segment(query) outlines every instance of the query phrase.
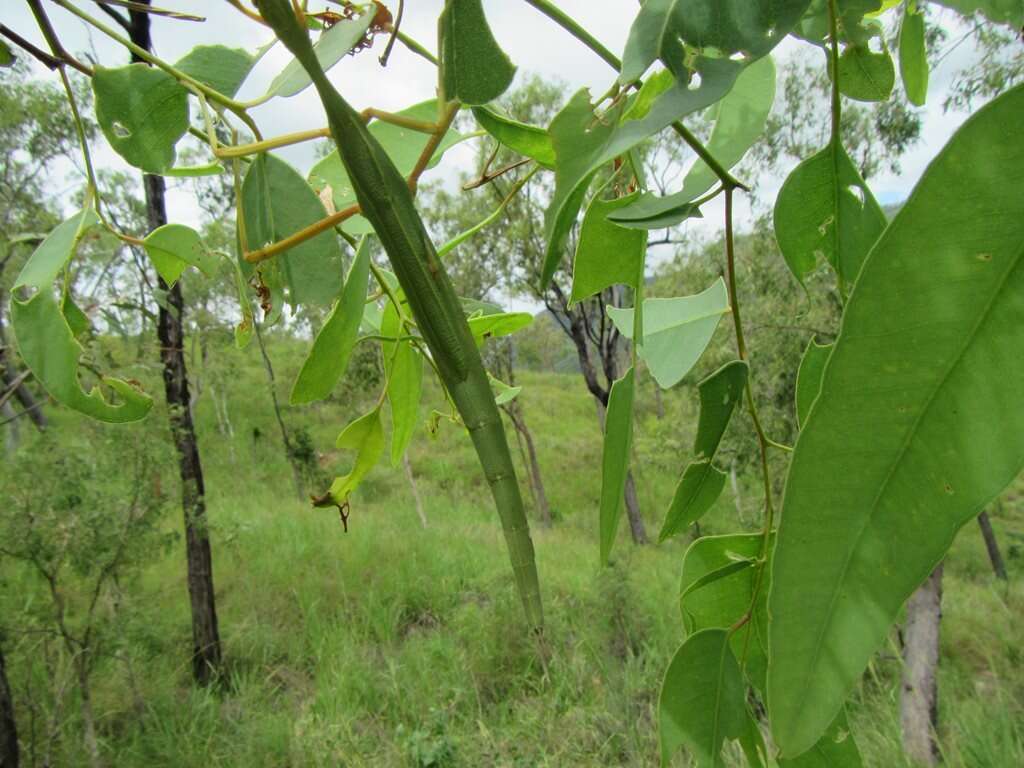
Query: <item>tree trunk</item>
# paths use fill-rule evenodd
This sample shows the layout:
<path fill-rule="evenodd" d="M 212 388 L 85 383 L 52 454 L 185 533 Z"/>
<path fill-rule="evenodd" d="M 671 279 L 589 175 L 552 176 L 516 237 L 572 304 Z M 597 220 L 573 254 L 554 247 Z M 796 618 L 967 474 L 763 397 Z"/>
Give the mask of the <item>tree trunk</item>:
<path fill-rule="evenodd" d="M 415 507 L 423 528 L 426 528 L 428 524 L 421 498 L 407 451 L 402 458 L 403 465 L 407 479 L 410 485 L 411 491 L 414 499 Z"/>
<path fill-rule="evenodd" d="M 531 492 L 538 515 L 543 525 L 548 526 L 552 524 L 551 512 L 532 435 L 526 423 L 521 410 L 513 400 L 505 409 L 511 420 L 517 435 L 522 437 L 525 447 L 527 473 L 530 481 Z"/>
<path fill-rule="evenodd" d="M 939 641 L 940 633 L 943 565 L 940 563 L 924 583 L 911 597 L 906 606 L 907 615 L 904 632 L 902 695 L 900 701 L 902 739 L 905 752 L 913 761 L 926 766 L 937 765 L 940 755 L 936 735 L 938 712 L 938 687 Z"/>
<path fill-rule="evenodd" d="M 648 542 L 645 526 L 640 513 L 640 509 L 632 469 L 627 472 L 624 495 L 626 511 L 634 543 L 640 545 L 647 544 Z"/>
<path fill-rule="evenodd" d="M 993 529 L 989 518 L 987 512 L 983 511 L 978 516 L 978 521 L 987 550 L 989 558 L 995 574 L 997 578 L 1004 581 L 1008 580 L 1008 576 L 1005 564 Z"/>
<path fill-rule="evenodd" d="M 0 768 L 18 768 L 19 762 L 19 747 L 10 688 L 7 679 L 2 647 L 0 647 Z"/>
<path fill-rule="evenodd" d="M 193 641 L 192 664 L 193 677 L 199 684 L 207 684 L 218 672 L 221 665 L 221 650 L 215 605 L 211 550 L 206 523 L 205 490 L 198 446 L 190 409 L 190 398 L 184 348 L 183 299 L 180 282 L 170 287 L 159 277 L 159 288 L 166 294 L 159 308 L 157 329 L 171 432 L 179 460 L 186 543 L 188 589 L 191 606 Z M 148 227 L 152 230 L 167 223 L 164 181 L 163 177 L 146 174 L 144 181 Z M 149 13 L 131 10 L 129 29 L 131 41 L 145 50 L 151 50 Z"/>
<path fill-rule="evenodd" d="M 283 419 L 276 388 L 276 380 L 272 364 L 264 344 L 259 322 L 254 322 L 253 327 L 263 361 L 268 381 L 268 386 L 273 408 L 282 438 L 286 458 L 291 468 L 296 492 L 300 501 L 305 499 L 303 476 L 300 468 L 296 460 L 287 427 Z"/>

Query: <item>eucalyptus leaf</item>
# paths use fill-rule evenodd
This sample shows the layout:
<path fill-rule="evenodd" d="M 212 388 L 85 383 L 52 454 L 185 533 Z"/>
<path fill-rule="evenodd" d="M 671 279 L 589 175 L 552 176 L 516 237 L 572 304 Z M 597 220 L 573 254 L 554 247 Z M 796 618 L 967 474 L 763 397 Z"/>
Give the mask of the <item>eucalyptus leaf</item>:
<path fill-rule="evenodd" d="M 219 266 L 219 260 L 206 249 L 198 232 L 189 227 L 179 224 L 166 224 L 152 231 L 143 241 L 145 250 L 168 285 L 172 285 L 180 276 L 186 266 L 195 266 L 208 277 L 214 277 Z M 168 269 L 173 275 L 169 276 L 163 272 Z"/>
<path fill-rule="evenodd" d="M 289 400 L 293 405 L 320 400 L 328 396 L 344 373 L 358 336 L 359 329 L 364 313 L 369 276 L 370 250 L 368 241 L 365 237 L 359 245 L 340 297 L 333 306 L 330 314 L 320 330 L 293 386 Z"/>
<path fill-rule="evenodd" d="M 871 50 L 867 44 L 847 45 L 839 57 L 838 66 L 838 82 L 840 92 L 851 99 L 868 102 L 880 102 L 888 99 L 895 84 L 895 67 L 887 48 L 877 53 Z"/>
<path fill-rule="evenodd" d="M 120 397 L 120 402 L 115 404 L 106 400 L 98 385 L 87 393 L 82 390 L 78 377 L 78 363 L 83 350 L 77 341 L 49 287 L 44 287 L 26 301 L 12 300 L 10 309 L 12 325 L 20 356 L 36 378 L 57 402 L 97 420 L 112 423 L 134 422 L 145 418 L 152 406 L 152 399 L 129 383 L 115 378 L 103 377 L 102 382 Z"/>
<path fill-rule="evenodd" d="M 545 168 L 554 168 L 556 160 L 551 138 L 546 130 L 541 128 L 516 121 L 489 108 L 479 106 L 472 109 L 474 116 L 484 130 L 500 143 L 517 153 L 536 161 Z"/>
<path fill-rule="evenodd" d="M 175 145 L 189 128 L 188 91 L 173 77 L 161 70 L 143 63 L 137 63 L 114 69 L 96 67 L 92 82 L 95 99 L 95 114 L 101 130 L 113 149 L 130 164 L 149 173 L 158 174 L 173 166 L 176 156 Z"/>
<path fill-rule="evenodd" d="M 608 214 L 608 219 L 619 227 L 648 230 L 672 227 L 690 218 L 703 218 L 702 213 L 693 202 L 700 193 L 695 194 L 689 189 L 685 188 L 679 192 L 665 196 L 659 196 L 652 193 L 643 193 L 629 204 Z"/>
<path fill-rule="evenodd" d="M 746 707 L 745 689 L 739 665 L 729 645 L 728 629 L 713 628 L 700 631 L 688 637 L 676 652 L 666 672 L 659 699 L 659 731 L 662 766 L 667 766 L 679 748 L 685 746 L 700 766 L 719 768 L 725 766 L 720 750 L 727 740 L 737 739 L 746 731 L 750 717 Z"/>
<path fill-rule="evenodd" d="M 310 187 L 294 168 L 272 154 L 267 153 L 258 156 L 252 163 L 243 181 L 242 192 L 244 223 L 248 248 L 252 250 L 283 239 L 327 216 L 323 204 Z M 342 258 L 337 235 L 331 231 L 326 231 L 295 246 L 275 258 L 272 269 L 279 270 L 281 283 L 288 291 L 288 298 L 292 305 L 315 304 L 326 306 L 339 294 L 342 282 Z M 246 264 L 243 268 L 251 272 L 251 267 Z"/>
<path fill-rule="evenodd" d="M 786 758 L 812 748 L 829 726 L 909 596 L 944 556 L 958 529 L 972 518 L 1020 472 L 1024 457 L 1024 411 L 1018 406 L 1024 373 L 1024 223 L 1024 186 L 1004 181 L 1024 177 L 1024 143 L 1006 140 L 1024 124 L 1024 87 L 1018 86 L 993 100 L 965 122 L 924 173 L 908 201 L 871 251 L 845 310 L 842 328 L 824 373 L 820 393 L 798 439 L 788 475 L 773 566 L 771 657 L 768 694 L 774 738 Z"/>
<path fill-rule="evenodd" d="M 439 21 L 442 43 L 441 68 L 445 94 L 468 105 L 483 105 L 499 97 L 511 85 L 516 69 L 494 38 L 485 16 L 480 0 L 447 0 Z"/>
<path fill-rule="evenodd" d="M 885 215 L 842 145 L 833 141 L 824 149 L 801 163 L 790 173 L 779 192 L 774 209 L 774 225 L 779 246 L 787 265 L 800 282 L 823 261 L 827 261 L 838 274 L 842 284 L 849 285 L 855 280 L 865 256 L 886 226 Z"/>
<path fill-rule="evenodd" d="M 979 12 L 993 22 L 1008 24 L 1018 31 L 1024 26 L 1024 2 L 1020 0 L 936 0 L 938 4 L 951 8 L 966 16 Z"/>
<path fill-rule="evenodd" d="M 628 470 L 632 439 L 633 405 L 635 390 L 635 373 L 632 366 L 625 375 L 612 384 L 605 421 L 605 433 L 603 447 L 600 516 L 600 562 L 607 566 L 614 545 L 623 506 L 623 497 Z"/>
<path fill-rule="evenodd" d="M 165 169 L 162 174 L 167 177 L 185 178 L 215 176 L 225 172 L 224 167 L 218 162 L 214 161 L 206 164 L 194 166 L 184 166 Z"/>
<path fill-rule="evenodd" d="M 574 261 L 570 300 L 570 304 L 584 300 L 615 284 L 627 285 L 635 289 L 643 266 L 646 249 L 647 234 L 643 231 L 624 228 L 608 220 L 610 214 L 632 204 L 637 199 L 637 192 L 624 197 L 608 200 L 596 195 L 589 205 L 583 219 Z"/>
<path fill-rule="evenodd" d="M 806 422 L 812 406 L 820 391 L 823 373 L 833 345 L 819 345 L 813 337 L 805 350 L 798 370 L 795 393 L 795 401 L 798 427 L 802 427 Z"/>
<path fill-rule="evenodd" d="M 723 278 L 719 279 L 702 293 L 687 297 L 646 299 L 643 304 L 643 342 L 638 351 L 640 356 L 647 364 L 653 377 L 662 388 L 667 389 L 681 381 L 697 362 L 707 346 L 722 316 L 729 311 L 727 290 Z M 622 335 L 632 339 L 634 324 L 633 309 L 607 307 L 608 314 Z"/>
<path fill-rule="evenodd" d="M 740 73 L 732 90 L 712 108 L 714 124 L 710 138 L 706 144 L 707 150 L 721 166 L 728 170 L 736 165 L 753 145 L 764 133 L 765 125 L 774 101 L 776 86 L 776 73 L 774 63 L 770 54 L 752 63 Z M 720 180 L 707 164 L 698 158 L 683 180 L 683 189 L 694 199 L 711 189 Z"/>
<path fill-rule="evenodd" d="M 397 342 L 384 342 L 382 346 L 387 380 L 387 394 L 391 409 L 392 420 L 391 459 L 392 466 L 398 466 L 418 427 L 422 388 L 424 359 L 409 340 Z M 384 336 L 399 336 L 402 328 L 393 304 L 389 303 L 383 317 L 381 331 Z"/>
<path fill-rule="evenodd" d="M 901 24 L 899 36 L 899 60 L 901 77 L 908 100 L 916 106 L 924 106 L 926 102 L 929 76 L 929 67 L 927 58 L 925 24 L 924 15 L 907 4 Z"/>
<path fill-rule="evenodd" d="M 348 474 L 336 478 L 325 495 L 313 501 L 316 506 L 343 506 L 347 504 L 351 494 L 380 460 L 384 452 L 385 442 L 380 406 L 349 424 L 339 435 L 336 442 L 336 448 L 356 451 L 356 456 L 352 469 Z"/>
<path fill-rule="evenodd" d="M 354 18 L 340 21 L 324 31 L 313 46 L 313 51 L 321 67 L 325 72 L 335 65 L 363 39 L 376 13 L 376 6 L 371 3 L 362 14 Z M 296 95 L 306 89 L 312 82 L 306 70 L 297 59 L 292 59 L 270 84 L 266 97 L 288 97 Z"/>
<path fill-rule="evenodd" d="M 77 248 L 79 243 L 92 227 L 99 223 L 99 217 L 91 206 L 75 213 L 52 230 L 33 251 L 15 280 L 13 288 L 29 286 L 39 289 L 48 288 L 53 284 Z"/>
<path fill-rule="evenodd" d="M 813 747 L 799 756 L 790 759 L 784 758 L 779 760 L 779 768 L 862 768 L 863 762 L 857 745 L 850 728 L 844 707 L 836 717 L 825 733 Z"/>
<path fill-rule="evenodd" d="M 714 466 L 709 458 L 692 462 L 685 469 L 677 485 L 659 536 L 659 544 L 685 531 L 689 526 L 698 520 L 714 505 L 724 488 L 726 474 Z"/>
<path fill-rule="evenodd" d="M 180 71 L 229 98 L 234 97 L 242 83 L 256 62 L 255 58 L 245 50 L 219 45 L 199 45 L 194 48 L 173 66 Z"/>
<path fill-rule="evenodd" d="M 799 21 L 811 0 L 648 0 L 642 6 L 630 30 L 624 55 L 620 80 L 624 85 L 635 81 L 658 59 L 681 80 L 685 77 L 686 46 L 714 49 L 727 55 L 738 53 L 751 60 L 764 56 L 779 43 L 789 29 Z"/>
<path fill-rule="evenodd" d="M 470 317 L 467 321 L 471 332 L 478 345 L 489 338 L 495 338 L 510 335 L 530 325 L 533 321 L 533 314 L 521 312 L 513 313 L 502 313 L 487 314 Z"/>

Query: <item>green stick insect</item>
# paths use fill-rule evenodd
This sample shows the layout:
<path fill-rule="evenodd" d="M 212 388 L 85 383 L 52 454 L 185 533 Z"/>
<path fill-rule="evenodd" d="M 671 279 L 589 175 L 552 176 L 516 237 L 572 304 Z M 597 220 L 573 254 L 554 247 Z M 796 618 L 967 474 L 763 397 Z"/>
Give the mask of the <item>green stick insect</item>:
<path fill-rule="evenodd" d="M 331 132 L 363 213 L 372 224 L 386 252 L 443 381 L 470 434 L 500 516 L 520 597 L 530 625 L 539 631 L 543 624 L 543 612 L 532 540 L 502 421 L 481 359 L 459 301 L 416 208 L 410 187 L 356 112 L 329 82 L 313 51 L 308 31 L 300 22 L 290 0 L 258 0 L 259 11 L 285 45 L 307 71 L 325 107 Z M 445 111 L 450 122 L 459 104 L 452 101 Z"/>

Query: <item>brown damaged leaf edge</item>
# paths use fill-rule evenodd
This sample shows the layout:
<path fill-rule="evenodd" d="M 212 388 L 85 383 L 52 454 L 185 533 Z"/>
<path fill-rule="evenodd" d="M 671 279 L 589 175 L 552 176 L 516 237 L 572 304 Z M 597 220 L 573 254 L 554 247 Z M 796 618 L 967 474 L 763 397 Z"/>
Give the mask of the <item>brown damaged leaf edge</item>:
<path fill-rule="evenodd" d="M 259 11 L 285 45 L 308 72 L 326 109 L 330 128 L 364 216 L 371 222 L 390 260 L 440 374 L 472 438 L 480 462 L 491 489 L 504 532 L 519 593 L 530 625 L 539 631 L 543 624 L 543 613 L 532 541 L 504 430 L 484 367 L 458 300 L 417 211 L 408 184 L 366 128 L 359 114 L 348 104 L 328 80 L 314 54 L 309 36 L 289 0 L 258 0 Z"/>

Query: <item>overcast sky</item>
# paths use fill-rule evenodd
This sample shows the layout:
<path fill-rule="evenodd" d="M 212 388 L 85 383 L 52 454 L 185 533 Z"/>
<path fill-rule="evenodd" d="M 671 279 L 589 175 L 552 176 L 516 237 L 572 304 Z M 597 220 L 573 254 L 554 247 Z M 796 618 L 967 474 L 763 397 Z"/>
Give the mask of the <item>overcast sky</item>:
<path fill-rule="evenodd" d="M 593 53 L 521 0 L 485 0 L 484 5 L 496 38 L 519 68 L 518 79 L 529 73 L 565 82 L 570 92 L 585 86 L 597 94 L 605 92 L 615 73 Z M 343 59 L 329 74 L 342 92 L 356 107 L 373 106 L 393 112 L 434 96 L 435 72 L 398 44 L 383 75 L 376 59 L 384 45 L 381 38 L 372 52 Z M 200 43 L 220 43 L 252 50 L 269 40 L 270 31 L 246 19 L 224 1 L 158 0 L 157 5 L 206 16 L 207 24 L 154 18 L 153 37 L 156 53 L 172 63 Z M 873 191 L 882 204 L 904 199 L 928 163 L 967 115 L 956 113 L 944 114 L 940 104 L 952 77 L 976 54 L 970 44 L 957 47 L 931 74 L 928 105 L 924 111 L 923 140 L 902 159 L 902 175 L 884 172 L 870 180 Z M 621 54 L 637 4 L 636 0 L 559 0 L 558 4 L 613 51 Z M 315 90 L 310 88 L 295 97 L 274 100 L 251 111 L 266 137 L 326 124 Z M 69 51 L 89 53 L 108 67 L 127 63 L 125 50 L 63 9 L 47 4 L 56 28 Z M 407 0 L 402 29 L 434 50 L 436 22 L 443 0 Z M 244 84 L 238 97 L 243 100 L 259 96 L 291 56 L 279 44 L 268 54 Z M 14 0 L 0 0 L 4 7 L 4 23 L 45 48 L 27 6 Z M 170 194 L 170 219 L 192 224 L 198 215 L 187 185 Z M 458 169 L 469 167 L 473 149 L 465 145 L 454 149 L 433 173 L 435 178 L 453 178 Z M 305 173 L 313 161 L 312 144 L 280 149 L 281 155 Z M 932 17 L 950 33 L 946 45 L 951 46 L 966 29 L 953 13 L 940 8 Z M 788 38 L 774 53 L 776 59 L 819 54 L 810 46 Z M 705 233 L 720 228 L 721 212 L 712 206 L 705 210 L 705 220 L 693 224 Z M 99 145 L 95 150 L 101 165 L 124 165 L 110 149 Z M 783 178 L 761 180 L 763 196 L 772 199 Z M 111 21 L 91 3 L 78 0 L 78 5 L 106 23 Z M 311 9 L 323 8 L 324 2 L 311 1 Z M 741 218 L 746 208 L 737 208 Z M 37 66 L 40 76 L 47 71 Z"/>

